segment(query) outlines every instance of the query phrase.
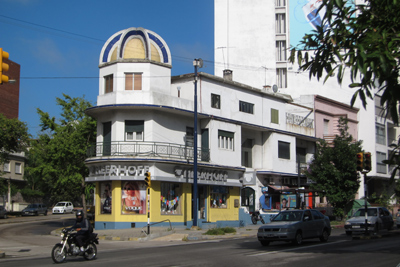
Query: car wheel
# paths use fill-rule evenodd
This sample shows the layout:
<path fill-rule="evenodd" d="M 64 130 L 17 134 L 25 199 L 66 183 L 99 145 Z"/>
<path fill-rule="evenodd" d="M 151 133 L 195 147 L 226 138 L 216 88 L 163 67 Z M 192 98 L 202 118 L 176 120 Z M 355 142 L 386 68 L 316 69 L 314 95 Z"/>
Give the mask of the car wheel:
<path fill-rule="evenodd" d="M 3 219 L 7 219 L 7 214 L 4 214 L 3 217 Z"/>
<path fill-rule="evenodd" d="M 399 225 L 398 223 L 397 228 L 400 229 L 400 224 Z"/>
<path fill-rule="evenodd" d="M 320 241 L 323 242 L 327 242 L 329 237 L 329 234 L 327 230 L 325 229 L 324 229 L 320 238 Z"/>
<path fill-rule="evenodd" d="M 268 246 L 270 242 L 268 241 L 260 241 L 261 245 L 264 246 Z"/>
<path fill-rule="evenodd" d="M 38 212 L 34 212 L 36 213 L 33 215 L 38 216 L 39 215 Z"/>
<path fill-rule="evenodd" d="M 302 234 L 299 230 L 296 234 L 295 239 L 291 242 L 296 245 L 301 245 L 303 241 Z"/>
<path fill-rule="evenodd" d="M 378 235 L 379 233 L 379 225 L 380 224 L 376 223 L 374 228 L 373 231 L 373 235 Z"/>
<path fill-rule="evenodd" d="M 44 214 L 46 217 L 48 212 L 47 211 L 47 209 Z"/>
<path fill-rule="evenodd" d="M 350 231 L 346 231 L 346 235 L 349 236 L 353 235 L 352 234 L 352 232 Z"/>

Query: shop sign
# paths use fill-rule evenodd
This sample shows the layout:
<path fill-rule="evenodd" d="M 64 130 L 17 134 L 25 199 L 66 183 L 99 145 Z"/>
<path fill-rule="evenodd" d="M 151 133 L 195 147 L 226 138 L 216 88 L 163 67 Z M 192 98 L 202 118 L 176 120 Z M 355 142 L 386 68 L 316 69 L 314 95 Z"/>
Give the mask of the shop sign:
<path fill-rule="evenodd" d="M 90 174 L 89 176 L 144 176 L 145 172 L 149 171 L 150 166 L 139 165 L 135 166 L 135 165 L 104 165 L 100 166 L 93 166 L 89 168 Z"/>
<path fill-rule="evenodd" d="M 212 181 L 227 182 L 228 176 L 228 172 L 226 171 L 220 171 L 203 169 L 199 169 L 197 173 L 197 180 Z M 176 167 L 174 171 L 177 178 L 182 178 L 193 179 L 194 177 L 194 172 L 192 168 L 184 168 Z"/>

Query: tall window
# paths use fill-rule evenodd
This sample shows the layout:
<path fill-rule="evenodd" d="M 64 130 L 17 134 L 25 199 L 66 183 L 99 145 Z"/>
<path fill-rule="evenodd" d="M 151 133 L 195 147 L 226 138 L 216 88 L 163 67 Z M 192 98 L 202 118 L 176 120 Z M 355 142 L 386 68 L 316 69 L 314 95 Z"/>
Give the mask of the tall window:
<path fill-rule="evenodd" d="M 284 14 L 276 14 L 276 33 L 279 34 L 285 34 L 286 32 L 286 15 Z"/>
<path fill-rule="evenodd" d="M 287 69 L 285 68 L 278 68 L 276 69 L 277 81 L 277 86 L 280 88 L 287 88 Z"/>
<path fill-rule="evenodd" d="M 144 123 L 144 121 L 140 121 L 129 120 L 125 121 L 125 140 L 128 141 L 143 141 Z"/>
<path fill-rule="evenodd" d="M 277 41 L 276 44 L 276 60 L 279 61 L 286 61 L 286 55 L 287 51 L 286 46 L 286 41 Z"/>
<path fill-rule="evenodd" d="M 5 172 L 10 172 L 10 162 L 5 162 L 3 166 L 4 173 Z"/>
<path fill-rule="evenodd" d="M 221 149 L 234 150 L 234 133 L 232 132 L 225 131 L 221 130 L 218 130 L 218 147 Z"/>
<path fill-rule="evenodd" d="M 385 126 L 381 124 L 376 124 L 376 143 L 384 145 L 386 145 L 386 137 Z"/>
<path fill-rule="evenodd" d="M 15 164 L 15 173 L 17 174 L 21 174 L 22 172 L 22 164 L 17 162 Z"/>
<path fill-rule="evenodd" d="M 386 164 L 381 161 L 388 159 L 386 158 L 386 154 L 381 152 L 376 152 L 377 164 L 377 171 L 378 173 L 382 173 L 386 174 L 387 172 Z"/>
<path fill-rule="evenodd" d="M 281 141 L 278 141 L 278 158 L 285 159 L 290 159 L 290 143 Z"/>
<path fill-rule="evenodd" d="M 109 93 L 113 92 L 113 74 L 105 76 L 104 76 L 105 92 L 105 93 Z"/>
<path fill-rule="evenodd" d="M 213 108 L 220 109 L 221 105 L 220 107 L 220 95 L 212 94 L 211 95 L 211 107 Z"/>
<path fill-rule="evenodd" d="M 276 7 L 282 7 L 286 6 L 286 0 L 276 0 Z"/>
<path fill-rule="evenodd" d="M 142 73 L 125 73 L 125 90 L 142 90 Z"/>
<path fill-rule="evenodd" d="M 330 133 L 329 128 L 329 120 L 324 119 L 324 133 L 323 131 L 324 135 L 329 135 L 329 131 Z"/>
<path fill-rule="evenodd" d="M 254 110 L 254 104 L 248 103 L 249 102 L 239 101 L 239 111 L 247 113 L 253 114 Z"/>
<path fill-rule="evenodd" d="M 271 107 L 271 123 L 279 124 L 279 110 L 273 109 Z"/>

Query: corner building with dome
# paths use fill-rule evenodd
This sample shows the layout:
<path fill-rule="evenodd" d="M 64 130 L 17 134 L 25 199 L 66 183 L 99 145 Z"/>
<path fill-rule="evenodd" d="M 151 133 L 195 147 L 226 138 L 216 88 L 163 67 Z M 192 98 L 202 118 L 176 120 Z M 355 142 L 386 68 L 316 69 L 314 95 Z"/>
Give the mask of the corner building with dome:
<path fill-rule="evenodd" d="M 85 112 L 97 120 L 97 141 L 89 149 L 86 164 L 89 169 L 89 176 L 85 178 L 86 182 L 95 183 L 95 230 L 110 229 L 122 229 L 147 226 L 150 211 L 149 221 L 156 226 L 167 225 L 192 227 L 193 215 L 197 211 L 198 227 L 235 226 L 243 225 L 243 216 L 256 207 L 263 188 L 267 186 L 262 183 L 271 175 L 297 176 L 295 157 L 287 158 L 287 153 L 295 155 L 296 144 L 300 139 L 305 150 L 311 152 L 314 146 L 313 132 L 298 134 L 286 131 L 285 108 L 293 100 L 287 95 L 271 92 L 234 82 L 231 76 L 221 77 L 199 72 L 197 84 L 198 106 L 197 136 L 194 136 L 194 73 L 171 77 L 171 53 L 165 41 L 155 32 L 141 28 L 130 28 L 118 32 L 109 38 L 102 48 L 99 61 L 99 91 L 96 105 Z M 197 210 L 193 211 L 193 172 L 194 138 L 197 138 L 197 182 L 198 186 Z M 281 140 L 290 145 L 283 163 L 278 161 L 278 144 Z M 144 181 L 146 171 L 151 173 L 150 195 Z M 281 124 L 271 125 L 271 108 L 275 120 L 281 120 Z"/>

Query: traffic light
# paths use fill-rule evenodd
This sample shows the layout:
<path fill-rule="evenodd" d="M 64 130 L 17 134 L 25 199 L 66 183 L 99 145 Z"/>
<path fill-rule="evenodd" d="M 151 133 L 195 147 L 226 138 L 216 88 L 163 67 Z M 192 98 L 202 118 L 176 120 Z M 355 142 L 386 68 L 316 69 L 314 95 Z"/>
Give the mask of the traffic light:
<path fill-rule="evenodd" d="M 357 162 L 356 160 L 357 168 L 356 167 L 357 171 L 363 171 L 363 167 L 364 155 L 362 152 L 358 152 L 356 158 L 357 156 Z"/>
<path fill-rule="evenodd" d="M 9 69 L 9 65 L 3 62 L 4 60 L 9 58 L 9 53 L 2 50 L 4 49 L 0 48 L 0 84 L 5 83 L 7 83 L 9 81 L 9 77 L 3 74 L 4 71 L 8 71 Z"/>
<path fill-rule="evenodd" d="M 145 175 L 145 180 L 144 180 L 147 187 L 151 187 L 151 174 L 150 172 L 146 172 Z"/>
<path fill-rule="evenodd" d="M 366 152 L 365 154 L 364 152 L 364 169 L 366 172 L 370 172 L 372 168 L 371 165 L 371 154 L 370 152 Z"/>

